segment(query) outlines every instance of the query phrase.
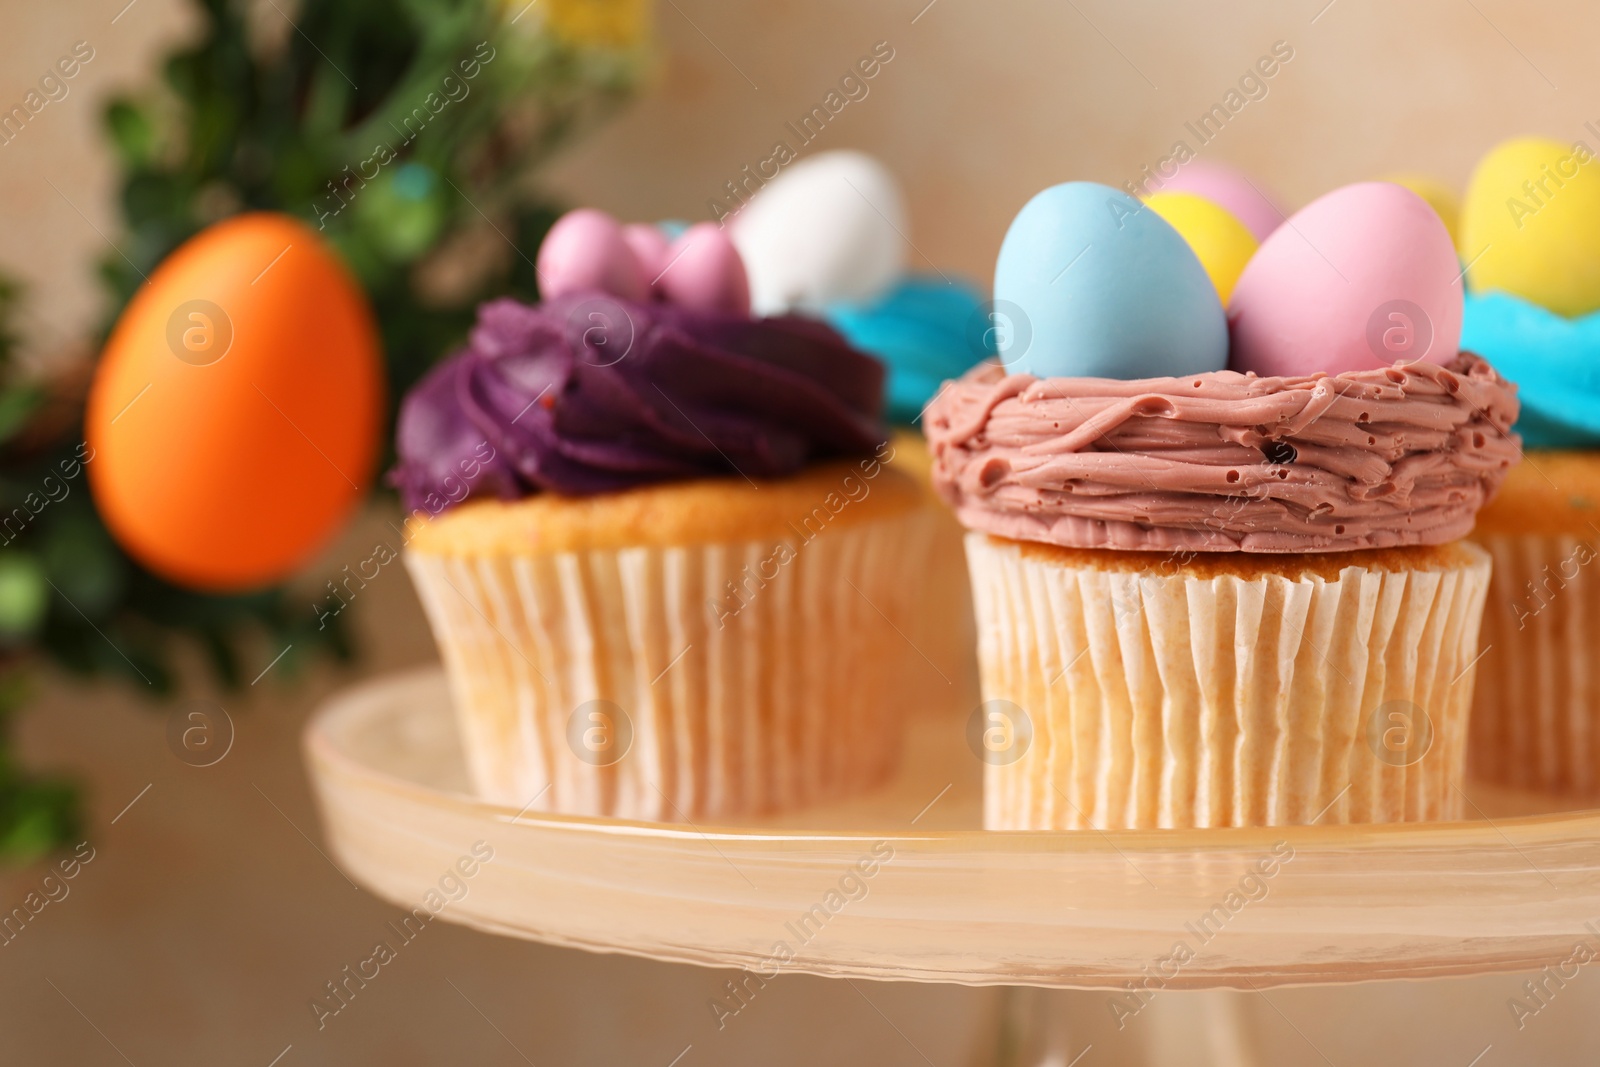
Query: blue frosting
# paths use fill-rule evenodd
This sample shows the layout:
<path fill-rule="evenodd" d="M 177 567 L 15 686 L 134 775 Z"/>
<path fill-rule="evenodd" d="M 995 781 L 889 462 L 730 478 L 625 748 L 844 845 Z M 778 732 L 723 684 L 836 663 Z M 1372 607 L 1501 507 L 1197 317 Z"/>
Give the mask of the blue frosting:
<path fill-rule="evenodd" d="M 1460 348 L 1482 355 L 1504 376 L 1518 385 L 1522 413 L 1516 427 L 1527 446 L 1551 448 L 1600 448 L 1600 311 L 1572 320 L 1510 294 L 1496 291 L 1466 296 Z"/>
<path fill-rule="evenodd" d="M 836 304 L 826 309 L 823 317 L 854 346 L 876 357 L 888 367 L 887 414 L 892 422 L 907 424 L 914 422 L 945 380 L 956 378 L 975 364 L 994 354 L 991 331 L 985 331 L 980 293 L 960 282 L 947 282 L 943 277 L 913 275 L 903 278 L 882 297 L 869 305 Z"/>

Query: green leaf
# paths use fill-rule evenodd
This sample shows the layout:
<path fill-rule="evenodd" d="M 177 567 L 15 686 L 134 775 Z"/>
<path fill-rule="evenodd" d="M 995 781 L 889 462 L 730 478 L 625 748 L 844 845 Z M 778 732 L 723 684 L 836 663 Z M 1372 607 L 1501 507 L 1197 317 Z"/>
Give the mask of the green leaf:
<path fill-rule="evenodd" d="M 123 165 L 131 169 L 146 167 L 152 160 L 157 142 L 155 127 L 149 116 L 139 107 L 127 99 L 118 99 L 109 106 L 106 113 L 106 123 L 113 144 Z"/>
<path fill-rule="evenodd" d="M 29 419 L 44 401 L 47 395 L 45 388 L 37 382 L 9 387 L 0 391 L 0 445 L 8 440 L 24 427 Z"/>
<path fill-rule="evenodd" d="M 39 550 L 46 574 L 67 603 L 61 610 L 82 614 L 91 620 L 105 616 L 115 607 L 126 586 L 126 567 L 124 558 L 102 526 L 85 515 L 70 516 L 52 521 L 45 529 L 49 536 L 41 539 Z"/>
<path fill-rule="evenodd" d="M 403 263 L 413 262 L 436 244 L 449 218 L 447 190 L 431 169 L 420 163 L 409 162 L 395 165 L 359 190 L 354 202 L 355 220 L 367 240 L 391 260 Z"/>
<path fill-rule="evenodd" d="M 24 776 L 8 763 L 0 765 L 0 861 L 19 865 L 31 862 L 55 849 L 80 839 L 82 815 L 78 791 L 71 782 L 61 779 L 43 779 Z"/>
<path fill-rule="evenodd" d="M 47 611 L 50 590 L 43 569 L 32 556 L 16 549 L 0 553 L 0 637 L 15 638 L 34 633 Z"/>

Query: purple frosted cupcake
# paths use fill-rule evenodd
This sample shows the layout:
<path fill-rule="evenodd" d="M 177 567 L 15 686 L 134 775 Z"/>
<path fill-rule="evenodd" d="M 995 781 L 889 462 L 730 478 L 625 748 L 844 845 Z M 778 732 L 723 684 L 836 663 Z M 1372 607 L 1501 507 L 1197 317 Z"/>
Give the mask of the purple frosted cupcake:
<path fill-rule="evenodd" d="M 800 806 L 867 788 L 887 776 L 898 752 L 907 678 L 925 665 L 905 638 L 927 552 L 914 480 L 886 466 L 882 368 L 821 323 L 792 318 L 764 319 L 583 291 L 530 307 L 505 299 L 485 306 L 467 347 L 421 382 L 401 407 L 395 481 L 415 516 L 406 557 L 443 652 L 472 778 L 482 796 L 539 810 L 657 820 L 722 819 Z"/>

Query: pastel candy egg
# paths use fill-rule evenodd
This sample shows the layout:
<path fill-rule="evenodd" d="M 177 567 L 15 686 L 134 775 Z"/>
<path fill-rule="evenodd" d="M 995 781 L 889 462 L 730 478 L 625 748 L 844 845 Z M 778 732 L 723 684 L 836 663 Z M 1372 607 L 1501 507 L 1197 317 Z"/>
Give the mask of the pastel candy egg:
<path fill-rule="evenodd" d="M 1146 205 L 1175 228 L 1195 253 L 1213 284 L 1222 303 L 1226 306 L 1238 278 L 1258 246 L 1256 238 L 1238 218 L 1221 206 L 1196 194 L 1179 192 L 1160 192 L 1146 200 Z"/>
<path fill-rule="evenodd" d="M 1229 308 L 1233 369 L 1267 375 L 1335 374 L 1423 360 L 1443 364 L 1457 355 L 1463 303 L 1460 267 L 1444 224 L 1423 199 L 1406 188 L 1387 182 L 1365 182 L 1338 188 L 1308 205 L 1265 240 L 1237 282 Z"/>
<path fill-rule="evenodd" d="M 647 282 L 651 282 L 659 276 L 669 261 L 670 236 L 659 226 L 650 224 L 630 224 L 623 227 L 623 239 L 633 254 Z"/>
<path fill-rule="evenodd" d="M 907 222 L 903 199 L 896 182 L 880 162 L 858 151 L 824 152 L 789 166 L 751 198 L 729 225 L 748 274 L 754 313 L 765 316 L 800 309 L 819 312 L 835 302 L 868 303 L 886 292 L 904 270 Z"/>
<path fill-rule="evenodd" d="M 1248 227 L 1258 241 L 1262 241 L 1281 224 L 1285 216 L 1275 201 L 1244 173 L 1222 164 L 1194 160 L 1182 165 L 1174 177 L 1161 179 L 1158 192 L 1188 192 L 1205 198 L 1225 208 Z"/>
<path fill-rule="evenodd" d="M 549 299 L 574 291 L 600 290 L 625 299 L 641 301 L 649 298 L 649 283 L 619 223 L 606 213 L 592 209 L 577 209 L 564 215 L 551 227 L 538 252 L 536 263 L 542 297 Z"/>
<path fill-rule="evenodd" d="M 1195 254 L 1171 225 L 1124 192 L 1097 183 L 1073 182 L 1048 188 L 1030 200 L 1012 222 L 1000 250 L 995 277 L 995 314 L 1011 318 L 1010 328 L 996 332 L 1000 358 L 1010 369 L 1043 377 L 1086 376 L 1128 379 L 1196 374 L 1221 369 L 1227 361 L 1227 323 L 1215 289 Z"/>
<path fill-rule="evenodd" d="M 1503 290 L 1570 318 L 1600 309 L 1600 168 L 1587 148 L 1544 139 L 1528 138 L 1505 142 L 1490 152 L 1479 164 L 1470 181 L 1462 209 L 1460 258 L 1469 263 L 1468 282 L 1473 291 Z"/>
<path fill-rule="evenodd" d="M 1437 213 L 1454 243 L 1459 241 L 1460 200 L 1450 186 L 1436 179 L 1420 174 L 1402 173 L 1382 179 L 1405 187 L 1417 194 Z"/>
<path fill-rule="evenodd" d="M 654 286 L 660 295 L 675 304 L 695 310 L 747 316 L 750 309 L 750 291 L 743 263 L 729 236 L 716 223 L 704 222 L 690 227 L 668 249 L 664 266 Z"/>

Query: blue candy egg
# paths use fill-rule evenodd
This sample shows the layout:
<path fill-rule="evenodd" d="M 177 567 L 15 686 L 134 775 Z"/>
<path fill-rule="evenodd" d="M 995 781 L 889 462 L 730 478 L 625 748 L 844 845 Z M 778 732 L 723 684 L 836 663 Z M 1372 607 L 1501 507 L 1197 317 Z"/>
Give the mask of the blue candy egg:
<path fill-rule="evenodd" d="M 1193 251 L 1171 225 L 1124 192 L 1098 183 L 1072 182 L 1045 189 L 1030 200 L 1013 221 L 1002 244 L 995 275 L 995 315 L 1007 319 L 1009 328 L 996 332 L 999 354 L 1010 370 L 1044 376 L 1131 378 L 1190 375 L 1224 369 L 1228 355 L 1228 325 L 1215 289 Z"/>

